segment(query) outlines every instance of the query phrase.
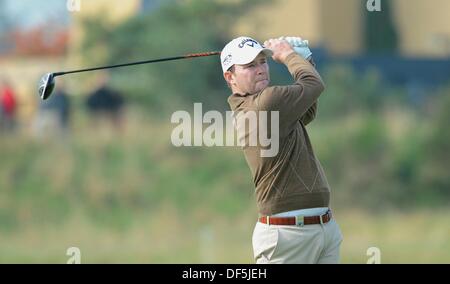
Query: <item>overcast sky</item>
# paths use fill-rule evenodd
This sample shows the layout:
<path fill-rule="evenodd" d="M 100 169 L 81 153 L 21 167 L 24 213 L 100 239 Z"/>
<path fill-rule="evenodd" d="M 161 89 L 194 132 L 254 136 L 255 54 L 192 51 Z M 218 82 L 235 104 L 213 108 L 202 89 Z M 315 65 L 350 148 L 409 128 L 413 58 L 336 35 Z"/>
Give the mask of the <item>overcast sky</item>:
<path fill-rule="evenodd" d="M 59 24 L 66 25 L 69 21 L 69 13 L 66 7 L 67 0 L 0 0 L 2 9 L 3 9 L 2 14 L 6 16 L 10 22 L 11 22 L 15 25 L 25 29 L 48 22 L 54 22 Z"/>

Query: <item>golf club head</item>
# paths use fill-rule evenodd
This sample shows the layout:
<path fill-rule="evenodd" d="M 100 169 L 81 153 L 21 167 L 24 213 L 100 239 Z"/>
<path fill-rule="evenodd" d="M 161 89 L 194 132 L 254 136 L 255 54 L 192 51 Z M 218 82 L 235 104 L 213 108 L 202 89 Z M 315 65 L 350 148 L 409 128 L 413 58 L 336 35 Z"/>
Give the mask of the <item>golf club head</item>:
<path fill-rule="evenodd" d="M 51 94 L 53 90 L 55 85 L 54 78 L 54 74 L 52 73 L 48 73 L 42 77 L 39 83 L 39 87 L 38 89 L 39 95 L 42 100 L 46 100 Z"/>

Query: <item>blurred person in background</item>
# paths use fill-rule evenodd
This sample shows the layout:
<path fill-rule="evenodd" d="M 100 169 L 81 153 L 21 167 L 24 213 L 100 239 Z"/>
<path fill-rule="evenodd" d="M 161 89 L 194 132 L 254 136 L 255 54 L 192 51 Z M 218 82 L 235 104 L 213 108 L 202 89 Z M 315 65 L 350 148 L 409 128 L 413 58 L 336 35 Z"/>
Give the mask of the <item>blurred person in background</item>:
<path fill-rule="evenodd" d="M 60 81 L 56 86 L 53 96 L 52 96 L 46 100 L 40 101 L 39 106 L 35 127 L 36 127 L 37 136 L 41 137 L 54 134 L 59 135 L 60 138 L 63 138 L 67 136 L 69 130 L 70 110 L 71 109 L 70 100 L 69 96 L 65 90 L 64 81 Z"/>
<path fill-rule="evenodd" d="M 319 161 L 315 155 L 305 127 L 315 118 L 317 111 L 317 100 L 324 89 L 324 83 L 315 68 L 307 41 L 294 37 L 270 39 L 264 43 L 265 47 L 252 38 L 240 37 L 229 42 L 221 51 L 221 60 L 223 75 L 232 92 L 228 101 L 235 118 L 244 113 L 261 111 L 278 114 L 279 149 L 275 155 L 268 157 L 261 154 L 265 147 L 259 143 L 255 145 L 241 144 L 254 181 L 259 217 L 254 229 L 252 243 L 256 263 L 338 263 L 342 235 L 339 227 L 332 216 L 329 206 L 330 196 L 330 187 Z M 292 85 L 280 86 L 269 86 L 270 78 L 267 60 L 270 56 L 275 62 L 285 65 L 295 81 Z M 261 132 L 261 125 L 257 130 L 247 126 L 239 127 L 239 119 L 236 128 L 238 137 L 248 137 L 257 131 Z M 263 124 L 267 133 L 276 133 L 266 122 L 260 120 L 257 124 Z"/>
<path fill-rule="evenodd" d="M 115 129 L 121 130 L 123 126 L 124 99 L 120 93 L 109 86 L 109 75 L 105 72 L 99 75 L 96 88 L 93 92 L 89 94 L 86 100 L 86 105 L 88 112 L 92 115 L 94 120 L 96 121 L 105 119 L 111 122 Z"/>
<path fill-rule="evenodd" d="M 3 132 L 10 132 L 14 130 L 16 126 L 16 122 L 17 102 L 15 93 L 11 85 L 7 79 L 3 79 L 0 88 L 0 130 Z"/>

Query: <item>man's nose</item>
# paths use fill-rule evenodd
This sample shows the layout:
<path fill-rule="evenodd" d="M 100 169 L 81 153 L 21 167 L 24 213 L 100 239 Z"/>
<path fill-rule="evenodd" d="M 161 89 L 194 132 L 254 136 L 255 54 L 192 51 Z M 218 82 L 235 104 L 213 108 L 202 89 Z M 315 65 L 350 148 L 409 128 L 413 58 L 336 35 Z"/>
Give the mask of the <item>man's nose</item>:
<path fill-rule="evenodd" d="M 264 64 L 258 64 L 257 67 L 257 74 L 261 74 L 265 73 L 266 69 L 265 71 L 265 67 Z"/>

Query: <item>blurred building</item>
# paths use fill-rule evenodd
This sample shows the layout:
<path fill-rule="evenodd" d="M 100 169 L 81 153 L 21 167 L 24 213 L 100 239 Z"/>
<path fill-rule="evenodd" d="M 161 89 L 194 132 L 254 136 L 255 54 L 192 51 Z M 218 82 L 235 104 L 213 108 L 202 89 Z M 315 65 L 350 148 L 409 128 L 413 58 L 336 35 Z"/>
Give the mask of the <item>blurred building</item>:
<path fill-rule="evenodd" d="M 297 35 L 309 40 L 317 63 L 320 68 L 334 62 L 338 62 L 350 66 L 360 75 L 375 69 L 384 83 L 406 87 L 409 97 L 419 102 L 428 95 L 431 88 L 449 83 L 450 65 L 450 19 L 447 14 L 450 9 L 450 1 L 444 0 L 425 1 L 421 0 L 380 0 L 381 11 L 368 12 L 366 0 L 347 0 L 341 1 L 319 0 L 276 0 L 260 6 L 238 22 L 234 35 L 243 34 L 253 35 L 261 40 L 282 35 Z M 281 72 L 282 68 L 275 65 L 275 72 Z"/>
<path fill-rule="evenodd" d="M 68 26 L 68 17 L 65 13 L 65 4 L 61 5 L 61 0 L 50 0 L 38 3 L 33 2 L 27 3 L 22 1 L 2 0 L 0 4 L 0 64 L 3 77 L 7 78 L 16 91 L 18 102 L 18 115 L 20 120 L 30 121 L 37 106 L 37 83 L 43 73 L 57 70 L 63 66 L 70 38 Z"/>
<path fill-rule="evenodd" d="M 283 35 L 299 35 L 310 40 L 313 47 L 322 46 L 332 54 L 339 55 L 353 55 L 364 52 L 365 18 L 368 14 L 366 7 L 367 0 L 350 0 L 340 1 L 318 0 L 278 0 L 263 6 L 251 12 L 249 16 L 239 22 L 236 33 L 255 34 L 261 39 Z M 448 16 L 450 9 L 450 1 L 444 0 L 425 1 L 421 0 L 381 0 L 381 12 L 371 12 L 375 13 L 385 13 L 388 3 L 393 23 L 398 35 L 400 55 L 415 57 L 450 57 L 450 20 Z"/>
<path fill-rule="evenodd" d="M 17 92 L 19 103 L 19 116 L 21 120 L 28 121 L 32 120 L 39 104 L 37 92 L 37 85 L 40 78 L 44 73 L 77 68 L 86 63 L 80 60 L 83 56 L 80 46 L 82 40 L 83 30 L 82 20 L 100 17 L 108 19 L 111 24 L 118 23 L 134 15 L 140 11 L 154 8 L 158 1 L 136 0 L 123 1 L 113 0 L 80 0 L 80 10 L 70 10 L 66 0 L 49 0 L 41 2 L 35 2 L 26 3 L 22 1 L 6 0 L 0 0 L 0 65 L 3 77 L 9 79 Z M 72 81 L 67 84 L 70 89 Z"/>
<path fill-rule="evenodd" d="M 83 21 L 90 19 L 95 19 L 99 17 L 104 21 L 111 25 L 115 25 L 143 11 L 147 11 L 156 8 L 161 1 L 159 0 L 130 0 L 126 1 L 116 0 L 92 0 L 88 1 L 82 1 L 80 7 L 80 11 L 71 13 L 72 24 L 70 28 L 72 40 L 70 46 L 70 50 L 76 53 L 82 41 L 84 33 L 83 29 L 84 29 Z"/>
<path fill-rule="evenodd" d="M 261 39 L 283 35 L 300 35 L 310 40 L 313 47 L 321 46 L 333 55 L 353 55 L 365 52 L 364 44 L 366 19 L 368 15 L 366 8 L 367 0 L 350 0 L 340 1 L 318 0 L 275 0 L 259 6 L 238 22 L 233 29 L 235 34 L 249 34 Z M 373 13 L 386 13 L 388 3 L 394 27 L 398 35 L 399 55 L 415 57 L 450 57 L 450 21 L 447 15 L 450 10 L 450 0 L 434 0 L 432 4 L 422 0 L 380 0 L 382 11 Z M 82 1 L 81 13 L 71 13 L 73 23 L 71 32 L 74 39 L 73 46 L 81 39 L 82 33 L 81 21 L 86 18 L 100 16 L 109 20 L 111 24 L 115 24 L 144 10 L 146 11 L 156 8 L 161 1 L 157 0 L 132 0 L 128 1 L 112 0 L 97 0 L 93 1 Z"/>
<path fill-rule="evenodd" d="M 113 27 L 134 16 L 140 13 L 147 12 L 158 7 L 158 4 L 163 0 L 130 0 L 126 1 L 120 0 L 82 0 L 79 11 L 74 11 L 70 13 L 71 20 L 70 31 L 71 38 L 68 49 L 68 63 L 72 69 L 103 64 L 107 59 L 108 53 L 103 51 L 108 48 L 108 42 L 101 39 L 99 39 L 95 46 L 96 47 L 90 48 L 91 55 L 81 51 L 86 50 L 82 45 L 86 27 L 86 23 L 92 20 L 100 19 L 102 24 Z M 80 74 L 79 78 L 83 80 L 82 88 L 77 91 L 83 93 L 90 92 L 95 86 L 96 79 Z M 70 82 L 77 84 L 76 78 Z"/>

